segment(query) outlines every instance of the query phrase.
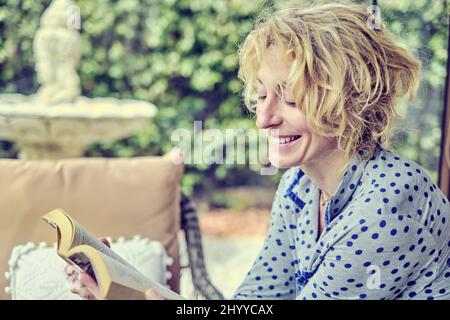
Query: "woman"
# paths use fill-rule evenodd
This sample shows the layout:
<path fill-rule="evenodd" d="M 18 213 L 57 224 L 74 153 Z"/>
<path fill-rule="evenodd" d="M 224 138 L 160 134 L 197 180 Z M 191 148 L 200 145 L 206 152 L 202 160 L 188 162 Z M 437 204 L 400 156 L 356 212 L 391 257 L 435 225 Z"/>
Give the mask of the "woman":
<path fill-rule="evenodd" d="M 258 20 L 253 31 L 248 35 L 240 50 L 240 77 L 245 84 L 244 97 L 248 108 L 256 109 L 257 125 L 268 132 L 270 161 L 279 168 L 289 168 L 282 177 L 273 204 L 270 230 L 263 247 L 247 276 L 234 295 L 237 299 L 450 299 L 450 203 L 421 167 L 389 150 L 386 137 L 396 114 L 395 107 L 398 99 L 406 95 L 412 99 L 419 84 L 420 63 L 394 42 L 383 28 L 373 28 L 364 6 L 346 4 L 327 4 L 284 8 Z"/>

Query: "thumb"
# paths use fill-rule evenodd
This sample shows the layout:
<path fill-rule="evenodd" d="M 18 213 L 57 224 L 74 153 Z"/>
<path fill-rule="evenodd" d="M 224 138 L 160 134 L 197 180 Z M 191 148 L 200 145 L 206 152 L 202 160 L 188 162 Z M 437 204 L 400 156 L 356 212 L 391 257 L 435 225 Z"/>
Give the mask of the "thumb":
<path fill-rule="evenodd" d="M 110 242 L 105 238 L 99 238 L 100 241 L 109 247 L 111 247 Z"/>
<path fill-rule="evenodd" d="M 87 288 L 96 298 L 97 299 L 102 299 L 101 296 L 99 287 L 95 280 L 86 273 L 84 272 L 83 272 L 78 275 L 79 279 L 80 282 L 87 287 Z"/>

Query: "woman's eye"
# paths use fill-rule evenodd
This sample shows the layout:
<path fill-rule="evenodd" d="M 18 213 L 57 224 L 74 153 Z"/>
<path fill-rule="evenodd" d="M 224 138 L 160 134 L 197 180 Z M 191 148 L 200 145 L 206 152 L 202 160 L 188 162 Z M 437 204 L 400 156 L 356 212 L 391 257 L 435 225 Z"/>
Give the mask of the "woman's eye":
<path fill-rule="evenodd" d="M 296 107 L 296 103 L 295 102 L 285 101 L 286 104 L 293 107 Z"/>
<path fill-rule="evenodd" d="M 258 96 L 258 100 L 265 100 L 266 98 L 266 96 Z"/>

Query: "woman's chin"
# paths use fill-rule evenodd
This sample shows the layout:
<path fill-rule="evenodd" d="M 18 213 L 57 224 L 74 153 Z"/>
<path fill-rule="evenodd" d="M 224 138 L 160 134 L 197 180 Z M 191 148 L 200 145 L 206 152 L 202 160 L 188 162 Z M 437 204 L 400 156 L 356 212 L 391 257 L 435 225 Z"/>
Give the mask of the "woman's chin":
<path fill-rule="evenodd" d="M 273 166 L 279 169 L 284 169 L 292 167 L 298 166 L 299 152 L 301 148 L 301 144 L 304 139 L 303 137 L 299 136 L 299 138 L 287 143 L 279 144 L 274 142 L 269 139 L 269 154 L 268 154 L 270 162 Z"/>
<path fill-rule="evenodd" d="M 285 169 L 297 166 L 296 161 L 292 160 L 294 159 L 288 159 L 291 157 L 284 157 L 277 155 L 273 155 L 269 154 L 269 160 L 272 166 L 279 169 Z"/>

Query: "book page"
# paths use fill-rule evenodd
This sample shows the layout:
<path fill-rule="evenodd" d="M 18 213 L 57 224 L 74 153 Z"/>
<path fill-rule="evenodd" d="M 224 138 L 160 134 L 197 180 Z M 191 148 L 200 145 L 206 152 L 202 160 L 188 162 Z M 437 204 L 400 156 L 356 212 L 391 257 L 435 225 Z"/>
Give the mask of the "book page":
<path fill-rule="evenodd" d="M 105 255 L 110 257 L 131 269 L 137 270 L 131 265 L 122 258 L 110 248 L 94 236 L 88 231 L 79 224 L 79 223 L 72 219 L 74 224 L 75 234 L 73 242 L 72 247 L 75 247 L 79 245 L 87 245 L 94 248 Z"/>
<path fill-rule="evenodd" d="M 119 263 L 114 259 L 106 255 L 100 253 L 101 259 L 105 264 L 112 280 L 118 281 L 119 279 L 123 283 L 129 284 L 136 288 L 141 289 L 145 288 L 149 283 L 147 278 L 133 268 L 129 268 L 123 264 Z M 83 271 L 89 274 L 93 279 L 97 281 L 97 279 L 93 265 L 90 259 L 87 255 L 82 252 L 78 252 L 67 257 L 80 268 L 80 271 Z"/>
<path fill-rule="evenodd" d="M 149 289 L 153 289 L 159 294 L 163 297 L 167 299 L 174 300 L 183 299 L 180 295 L 166 287 L 146 277 L 141 273 L 135 269 L 131 269 L 119 263 L 110 257 L 105 255 L 100 254 L 110 274 L 112 280 L 126 286 L 130 287 L 130 288 L 144 292 Z"/>

